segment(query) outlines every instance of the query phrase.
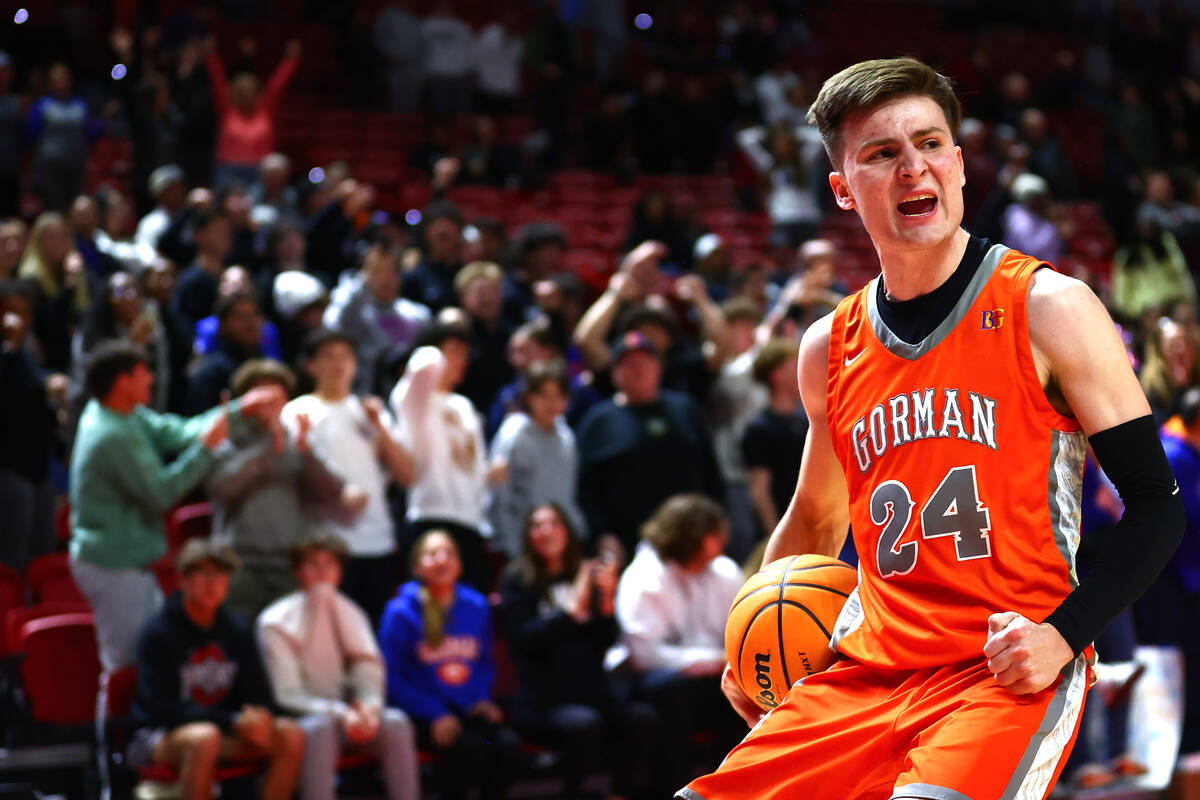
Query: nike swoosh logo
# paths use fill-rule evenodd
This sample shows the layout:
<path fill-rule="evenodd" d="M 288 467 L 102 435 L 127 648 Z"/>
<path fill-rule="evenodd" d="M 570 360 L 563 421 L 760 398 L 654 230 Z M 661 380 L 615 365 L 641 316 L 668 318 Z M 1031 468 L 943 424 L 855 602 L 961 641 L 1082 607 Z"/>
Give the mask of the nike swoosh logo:
<path fill-rule="evenodd" d="M 1180 490 L 1177 481 L 1175 483 L 1174 491 L 1173 489 L 1172 495 L 1178 495 Z"/>
<path fill-rule="evenodd" d="M 862 356 L 865 351 L 861 351 L 854 356 L 846 358 L 844 360 L 844 366 L 848 367 L 852 365 L 858 358 Z"/>

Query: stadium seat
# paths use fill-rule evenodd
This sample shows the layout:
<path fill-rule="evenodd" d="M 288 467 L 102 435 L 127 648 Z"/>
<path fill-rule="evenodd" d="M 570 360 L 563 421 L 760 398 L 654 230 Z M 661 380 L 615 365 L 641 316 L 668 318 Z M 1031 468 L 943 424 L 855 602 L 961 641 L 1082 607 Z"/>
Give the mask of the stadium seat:
<path fill-rule="evenodd" d="M 30 588 L 34 603 L 57 601 L 88 602 L 76 584 L 70 570 L 67 553 L 55 553 L 36 557 L 29 565 L 27 571 L 27 582 Z"/>
<path fill-rule="evenodd" d="M 71 534 L 70 511 L 70 503 L 64 499 L 56 505 L 54 512 L 54 522 L 56 539 L 60 546 L 65 546 L 69 541 Z"/>
<path fill-rule="evenodd" d="M 23 653 L 21 641 L 22 631 L 26 623 L 36 619 L 67 614 L 90 613 L 90 608 L 86 602 L 72 601 L 49 601 L 33 605 L 16 607 L 8 610 L 3 617 L 3 639 L 0 643 L 0 656 L 18 655 Z"/>
<path fill-rule="evenodd" d="M 200 502 L 177 507 L 169 513 L 166 523 L 168 550 L 171 554 L 177 553 L 189 538 L 210 536 L 214 511 L 210 502 Z"/>
<path fill-rule="evenodd" d="M 19 573 L 8 565 L 0 564 L 0 619 L 10 610 L 24 605 L 24 594 L 25 590 L 24 583 Z"/>
<path fill-rule="evenodd" d="M 95 715 L 95 702 L 101 668 L 96 645 L 93 616 L 89 613 L 69 613 L 30 620 L 22 626 L 16 645 L 24 655 L 20 668 L 21 677 L 30 702 L 31 717 L 38 722 L 60 725 L 83 725 L 91 722 Z"/>
<path fill-rule="evenodd" d="M 109 675 L 106 684 L 105 715 L 103 733 L 111 771 L 116 785 L 127 783 L 128 779 L 122 780 L 121 770 L 130 771 L 124 764 L 124 751 L 132 730 L 131 712 L 136 690 L 137 676 L 136 667 L 130 666 Z M 135 784 L 142 782 L 172 783 L 178 780 L 178 774 L 172 767 L 161 764 L 151 764 L 133 769 Z M 218 784 L 255 775 L 261 770 L 261 765 L 253 763 L 223 765 L 218 767 L 215 777 Z"/>

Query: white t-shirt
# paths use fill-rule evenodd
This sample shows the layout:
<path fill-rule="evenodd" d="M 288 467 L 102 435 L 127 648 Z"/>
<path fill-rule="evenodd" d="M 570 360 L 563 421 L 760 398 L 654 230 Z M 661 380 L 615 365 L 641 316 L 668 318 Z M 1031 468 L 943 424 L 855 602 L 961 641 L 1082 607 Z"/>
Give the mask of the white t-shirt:
<path fill-rule="evenodd" d="M 476 40 L 475 55 L 477 81 L 478 87 L 489 94 L 504 97 L 516 97 L 520 90 L 520 68 L 524 45 L 520 39 L 508 35 L 501 23 L 492 23 L 482 30 Z"/>
<path fill-rule="evenodd" d="M 352 395 L 337 403 L 327 403 L 315 395 L 309 394 L 294 399 L 285 406 L 281 414 L 282 422 L 292 437 L 297 433 L 297 414 L 306 414 L 310 421 L 309 444 L 329 468 L 345 481 L 362 489 L 369 496 L 366 506 L 352 519 L 331 518 L 317 521 L 315 529 L 338 536 L 345 542 L 353 557 L 380 557 L 396 550 L 393 524 L 386 501 L 387 476 L 379 459 L 375 434 L 358 397 Z M 385 410 L 384 423 L 391 427 L 395 425 Z"/>
<path fill-rule="evenodd" d="M 484 516 L 487 464 L 481 421 L 471 402 L 464 396 L 437 390 L 445 359 L 436 347 L 420 347 L 411 355 L 405 374 L 392 391 L 389 404 L 397 420 L 400 440 L 413 456 L 417 477 L 409 488 L 407 518 L 411 521 L 433 519 L 451 521 L 477 530 L 484 536 L 491 536 L 491 527 Z"/>
<path fill-rule="evenodd" d="M 663 562 L 651 546 L 643 541 L 619 580 L 614 610 L 622 632 L 621 642 L 627 649 L 634 668 L 640 672 L 661 667 L 677 671 L 686 667 L 704 665 L 717 674 L 725 662 L 724 632 L 730 606 L 744 582 L 741 571 L 733 560 L 723 555 L 716 558 L 701 572 L 692 575 L 673 562 Z"/>

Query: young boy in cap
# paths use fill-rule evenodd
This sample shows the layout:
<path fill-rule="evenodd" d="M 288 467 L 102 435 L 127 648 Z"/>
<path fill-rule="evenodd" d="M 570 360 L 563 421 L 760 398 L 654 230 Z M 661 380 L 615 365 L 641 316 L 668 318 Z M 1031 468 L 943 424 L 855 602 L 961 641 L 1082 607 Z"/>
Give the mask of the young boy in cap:
<path fill-rule="evenodd" d="M 217 763 L 232 761 L 265 761 L 267 766 L 258 792 L 263 800 L 286 800 L 295 790 L 304 744 L 304 733 L 294 721 L 273 715 L 271 693 L 260 663 L 256 643 L 245 621 L 223 608 L 230 575 L 237 567 L 237 559 L 230 547 L 205 539 L 191 539 L 176 559 L 181 587 L 147 623 L 138 644 L 136 662 L 138 673 L 133 712 L 136 727 L 127 756 L 132 766 L 153 762 L 169 765 L 178 771 L 184 800 L 207 800 L 213 797 L 213 782 Z"/>

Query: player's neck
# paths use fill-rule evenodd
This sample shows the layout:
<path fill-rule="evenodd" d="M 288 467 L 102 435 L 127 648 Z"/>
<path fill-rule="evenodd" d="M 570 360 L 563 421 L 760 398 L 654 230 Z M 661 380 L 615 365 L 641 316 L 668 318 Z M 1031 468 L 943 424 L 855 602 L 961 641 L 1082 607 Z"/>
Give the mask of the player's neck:
<path fill-rule="evenodd" d="M 880 258 L 885 292 L 889 299 L 900 301 L 910 300 L 930 292 L 942 285 L 955 271 L 962 259 L 971 236 L 961 227 L 953 235 L 932 249 L 915 251 L 880 251 Z"/>

